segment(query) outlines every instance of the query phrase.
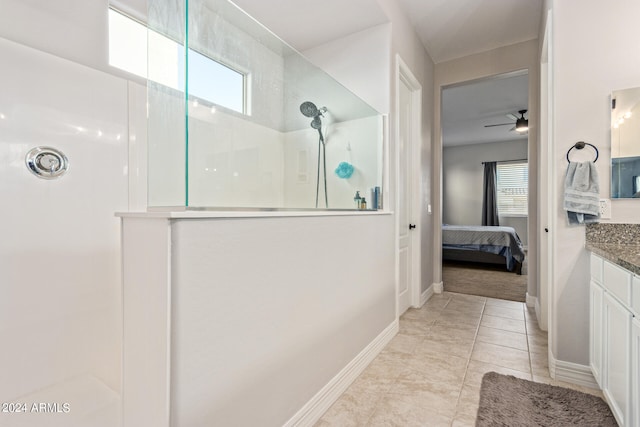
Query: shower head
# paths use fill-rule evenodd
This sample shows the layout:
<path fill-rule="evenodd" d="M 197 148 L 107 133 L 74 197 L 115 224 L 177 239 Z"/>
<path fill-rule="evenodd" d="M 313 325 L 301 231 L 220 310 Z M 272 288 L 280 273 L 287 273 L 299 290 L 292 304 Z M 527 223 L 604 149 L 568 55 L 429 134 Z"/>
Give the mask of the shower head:
<path fill-rule="evenodd" d="M 316 115 L 310 124 L 312 128 L 317 130 L 321 129 L 322 123 L 322 122 L 319 115 Z"/>
<path fill-rule="evenodd" d="M 316 115 L 310 124 L 312 128 L 318 130 L 319 134 L 320 141 L 324 144 L 324 138 L 321 127 L 322 127 L 322 122 L 319 115 Z"/>
<path fill-rule="evenodd" d="M 300 109 L 301 113 L 307 117 L 314 117 L 318 115 L 319 111 L 315 104 L 311 102 L 307 101 L 305 102 L 304 102 L 300 105 Z"/>

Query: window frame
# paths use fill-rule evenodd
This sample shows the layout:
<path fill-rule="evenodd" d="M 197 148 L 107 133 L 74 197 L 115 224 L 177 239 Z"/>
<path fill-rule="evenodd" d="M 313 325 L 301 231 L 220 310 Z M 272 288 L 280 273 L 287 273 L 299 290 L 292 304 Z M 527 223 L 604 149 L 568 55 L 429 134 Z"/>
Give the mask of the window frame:
<path fill-rule="evenodd" d="M 195 105 L 202 105 L 208 108 L 214 107 L 216 109 L 221 108 L 225 111 L 246 116 L 251 116 L 250 99 L 251 101 L 250 91 L 251 73 L 241 69 L 241 68 L 215 58 L 189 46 L 187 50 L 193 52 L 216 64 L 217 66 L 221 66 L 239 75 L 241 79 L 241 111 L 207 98 L 188 93 L 188 99 L 194 106 L 193 101 L 197 101 Z M 108 13 L 112 12 L 124 18 L 129 20 L 133 23 L 141 26 L 147 31 L 151 31 L 164 38 L 176 44 L 179 49 L 182 49 L 184 61 L 186 61 L 190 53 L 184 54 L 184 45 L 173 38 L 149 28 L 146 23 L 120 10 L 112 5 L 108 6 Z M 149 74 L 148 63 L 145 68 L 146 76 L 125 68 L 112 64 L 110 54 L 107 63 L 112 67 L 127 74 L 146 81 L 150 80 L 156 83 L 172 89 L 184 92 L 185 82 L 178 80 L 178 87 L 182 83 L 182 87 L 175 88 L 166 84 L 149 78 Z M 108 30 L 108 42 L 109 44 L 108 53 L 111 53 L 111 24 L 109 21 Z M 145 44 L 145 56 L 148 56 L 148 40 Z"/>
<path fill-rule="evenodd" d="M 496 167 L 496 185 L 497 203 L 498 217 L 508 217 L 521 218 L 529 216 L 529 166 L 528 159 L 522 159 L 524 160 L 502 161 L 498 161 Z M 501 212 L 500 206 L 501 192 L 499 169 L 508 165 L 523 165 L 526 169 L 526 185 L 518 188 L 525 188 L 526 204 L 523 214 L 522 210 L 518 211 Z"/>

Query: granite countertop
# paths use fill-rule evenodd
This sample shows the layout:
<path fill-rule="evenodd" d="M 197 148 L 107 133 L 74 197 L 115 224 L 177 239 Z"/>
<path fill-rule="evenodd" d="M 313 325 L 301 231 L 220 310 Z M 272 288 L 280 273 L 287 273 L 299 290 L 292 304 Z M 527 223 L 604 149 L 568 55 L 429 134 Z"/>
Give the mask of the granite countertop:
<path fill-rule="evenodd" d="M 635 274 L 640 276 L 640 245 L 636 244 L 597 243 L 587 241 L 585 245 L 586 249 L 617 265 L 630 271 Z"/>
<path fill-rule="evenodd" d="M 585 248 L 617 265 L 630 271 L 640 276 L 640 224 L 594 223 L 596 224 L 588 224 L 585 229 L 586 239 Z"/>

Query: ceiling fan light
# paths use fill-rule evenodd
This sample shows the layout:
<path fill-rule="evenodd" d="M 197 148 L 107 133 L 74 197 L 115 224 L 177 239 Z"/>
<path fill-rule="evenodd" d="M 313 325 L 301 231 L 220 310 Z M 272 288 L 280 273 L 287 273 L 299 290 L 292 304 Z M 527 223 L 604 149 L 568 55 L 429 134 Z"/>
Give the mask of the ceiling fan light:
<path fill-rule="evenodd" d="M 515 130 L 518 132 L 524 132 L 528 131 L 528 120 L 521 118 L 516 121 L 516 125 Z"/>

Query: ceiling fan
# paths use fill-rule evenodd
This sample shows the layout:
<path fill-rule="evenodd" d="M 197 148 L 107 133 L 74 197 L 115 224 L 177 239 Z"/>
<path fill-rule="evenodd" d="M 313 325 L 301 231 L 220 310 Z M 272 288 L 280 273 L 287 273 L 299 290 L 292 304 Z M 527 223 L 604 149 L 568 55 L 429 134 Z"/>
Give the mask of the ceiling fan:
<path fill-rule="evenodd" d="M 528 131 L 528 120 L 524 116 L 527 112 L 526 108 L 518 111 L 519 117 L 511 113 L 506 116 L 515 121 L 515 126 L 509 130 L 512 131 L 514 130 L 520 133 L 524 133 L 524 132 Z M 514 121 L 510 123 L 507 123 L 486 125 L 483 127 L 490 127 L 510 125 L 514 125 Z"/>

